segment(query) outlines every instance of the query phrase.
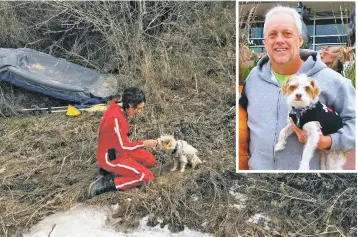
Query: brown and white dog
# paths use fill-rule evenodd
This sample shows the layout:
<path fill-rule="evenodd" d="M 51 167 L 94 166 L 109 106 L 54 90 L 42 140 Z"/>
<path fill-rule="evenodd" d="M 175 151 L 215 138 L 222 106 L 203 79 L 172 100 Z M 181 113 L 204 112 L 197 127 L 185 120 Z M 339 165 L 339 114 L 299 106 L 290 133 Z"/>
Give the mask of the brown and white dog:
<path fill-rule="evenodd" d="M 338 114 L 338 113 L 329 108 L 318 100 L 319 99 L 320 89 L 315 81 L 304 74 L 291 76 L 282 87 L 283 95 L 287 96 L 287 103 L 292 108 L 288 115 L 288 125 L 281 130 L 278 141 L 275 147 L 275 151 L 279 151 L 285 148 L 287 137 L 293 133 L 293 129 L 290 123 L 289 118 L 291 118 L 296 125 L 303 130 L 307 138 L 306 144 L 304 148 L 299 170 L 310 170 L 309 164 L 318 143 L 321 134 L 326 135 L 332 134 L 344 126 L 343 125 L 342 120 Z M 321 170 L 342 170 L 346 160 L 346 155 L 343 151 L 336 150 L 330 151 L 322 151 L 321 164 Z"/>
<path fill-rule="evenodd" d="M 187 163 L 190 163 L 193 169 L 199 164 L 203 163 L 202 162 L 196 154 L 197 153 L 197 149 L 187 143 L 186 141 L 182 140 L 175 140 L 173 136 L 169 135 L 164 135 L 159 138 L 158 139 L 158 147 L 162 150 L 169 152 L 171 152 L 174 156 L 175 157 L 174 161 L 174 165 L 171 171 L 173 171 L 177 170 L 178 166 L 179 163 L 180 165 L 180 172 L 184 172 L 186 167 Z"/>

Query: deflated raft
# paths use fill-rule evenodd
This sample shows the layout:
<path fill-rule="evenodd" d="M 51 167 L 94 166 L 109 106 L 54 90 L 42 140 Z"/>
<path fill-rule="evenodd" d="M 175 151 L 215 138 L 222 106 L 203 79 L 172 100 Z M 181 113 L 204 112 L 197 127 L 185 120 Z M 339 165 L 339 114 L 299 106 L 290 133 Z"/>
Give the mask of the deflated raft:
<path fill-rule="evenodd" d="M 50 55 L 26 48 L 14 49 L 2 48 L 0 51 L 0 79 L 11 83 L 16 86 L 43 94 L 60 99 L 77 103 L 83 103 L 90 100 L 92 104 L 101 103 L 107 100 L 118 92 L 118 87 L 117 80 L 111 75 L 104 75 L 94 70 L 69 62 L 63 59 L 54 57 Z"/>

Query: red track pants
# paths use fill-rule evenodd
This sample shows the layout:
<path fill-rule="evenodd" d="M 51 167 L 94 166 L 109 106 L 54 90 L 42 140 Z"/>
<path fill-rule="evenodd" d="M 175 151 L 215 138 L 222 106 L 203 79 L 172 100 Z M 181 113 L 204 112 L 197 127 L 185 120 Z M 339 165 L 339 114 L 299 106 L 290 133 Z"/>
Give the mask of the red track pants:
<path fill-rule="evenodd" d="M 126 152 L 125 156 L 116 158 L 115 160 L 109 160 L 107 152 L 105 155 L 105 160 L 101 159 L 102 162 L 99 162 L 99 166 L 108 171 L 118 175 L 118 176 L 114 178 L 114 182 L 117 190 L 124 190 L 132 188 L 141 185 L 150 181 L 154 179 L 152 172 L 148 168 L 155 166 L 155 157 L 151 153 L 144 149 L 137 149 L 135 150 Z"/>

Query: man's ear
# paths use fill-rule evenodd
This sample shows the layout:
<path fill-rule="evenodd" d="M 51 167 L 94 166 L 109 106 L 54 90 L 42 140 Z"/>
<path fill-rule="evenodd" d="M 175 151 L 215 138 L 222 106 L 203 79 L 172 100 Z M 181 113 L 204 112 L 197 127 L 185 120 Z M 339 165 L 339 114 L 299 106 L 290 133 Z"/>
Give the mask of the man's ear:
<path fill-rule="evenodd" d="M 303 45 L 304 41 L 302 36 L 300 34 L 299 39 L 299 43 L 300 49 Z"/>

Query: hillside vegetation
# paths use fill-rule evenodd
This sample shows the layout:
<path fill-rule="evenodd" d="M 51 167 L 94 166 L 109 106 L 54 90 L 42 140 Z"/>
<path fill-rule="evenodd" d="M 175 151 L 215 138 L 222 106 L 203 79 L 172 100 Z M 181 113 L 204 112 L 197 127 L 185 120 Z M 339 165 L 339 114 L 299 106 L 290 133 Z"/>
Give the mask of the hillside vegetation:
<path fill-rule="evenodd" d="M 98 128 L 102 113 L 84 113 L 77 117 L 66 117 L 64 113 L 47 113 L 25 114 L 17 112 L 22 108 L 63 104 L 63 102 L 22 90 L 5 83 L 0 83 L 0 236 L 19 236 L 48 215 L 71 208 L 77 203 L 99 206 L 118 204 L 119 208 L 112 218 L 121 220 L 115 223 L 115 228 L 128 230 L 138 225 L 138 219 L 151 213 L 149 225 L 157 225 L 160 218 L 175 233 L 187 227 L 222 237 L 257 236 L 319 235 L 323 233 L 327 236 L 353 236 L 356 232 L 356 174 L 235 174 L 235 93 L 234 78 L 235 58 L 235 2 L 172 2 L 0 2 L 0 42 L 3 47 L 17 48 L 28 47 L 115 76 L 120 86 L 118 98 L 125 87 L 138 86 L 146 92 L 147 100 L 143 115 L 132 120 L 131 139 L 154 138 L 166 133 L 172 134 L 178 139 L 184 139 L 198 149 L 200 158 L 205 161 L 198 169 L 192 170 L 189 166 L 184 174 L 169 171 L 172 165 L 171 155 L 158 150 L 153 151 L 158 164 L 152 169 L 156 179 L 148 185 L 123 192 L 110 192 L 91 199 L 87 198 L 88 185 L 98 177 L 99 171 L 96 161 L 96 152 Z M 257 213 L 263 213 L 271 220 L 248 221 Z"/>

